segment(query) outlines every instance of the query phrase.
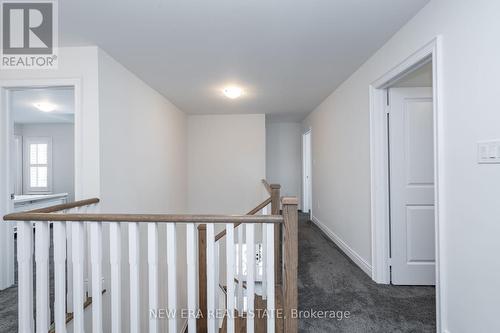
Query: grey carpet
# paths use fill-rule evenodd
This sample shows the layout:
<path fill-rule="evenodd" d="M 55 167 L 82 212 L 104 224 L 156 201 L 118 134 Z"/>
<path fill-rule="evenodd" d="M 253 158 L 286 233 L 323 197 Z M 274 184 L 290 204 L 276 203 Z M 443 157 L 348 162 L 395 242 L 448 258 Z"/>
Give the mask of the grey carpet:
<path fill-rule="evenodd" d="M 17 286 L 14 286 L 7 289 L 0 291 L 0 332 L 4 333 L 11 332 L 17 332 L 17 312 Z"/>
<path fill-rule="evenodd" d="M 299 332 L 340 332 L 351 333 L 378 332 L 382 333 L 403 332 L 435 332 L 436 328 L 435 313 L 435 287 L 379 285 L 375 283 L 338 248 L 331 240 L 327 238 L 317 226 L 308 221 L 308 215 L 300 213 L 299 232 L 299 310 L 349 311 L 351 316 L 347 319 L 326 319 L 304 318 L 299 320 Z"/>
<path fill-rule="evenodd" d="M 17 305 L 18 303 L 17 270 L 17 242 L 14 248 L 16 258 L 15 263 L 15 285 L 11 287 L 4 290 L 0 291 L 0 333 L 14 332 L 18 332 L 18 309 Z"/>

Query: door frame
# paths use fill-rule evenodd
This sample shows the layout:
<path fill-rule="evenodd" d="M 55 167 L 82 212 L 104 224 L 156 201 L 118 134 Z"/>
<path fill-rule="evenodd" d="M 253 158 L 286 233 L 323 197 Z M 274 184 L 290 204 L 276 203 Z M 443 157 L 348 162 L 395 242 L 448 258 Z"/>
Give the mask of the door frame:
<path fill-rule="evenodd" d="M 74 172 L 75 186 L 75 198 L 80 197 L 83 183 L 83 139 L 82 135 L 83 131 L 82 110 L 82 90 L 81 79 L 61 79 L 56 78 L 52 79 L 38 79 L 0 80 L 0 134 L 0 161 L 5 161 L 0 163 L 0 212 L 13 212 L 13 202 L 10 197 L 11 190 L 13 187 L 11 175 L 11 164 L 6 162 L 10 161 L 11 151 L 11 139 L 13 135 L 13 124 L 8 105 L 9 103 L 9 90 L 17 88 L 33 88 L 56 87 L 66 86 L 74 88 L 75 117 L 74 124 L 74 148 L 75 168 Z M 0 290 L 4 289 L 14 284 L 14 262 L 13 239 L 10 235 L 14 233 L 14 224 L 0 221 L 4 228 L 0 227 L 0 252 L 5 253 L 4 260 L 0 260 Z M 10 238 L 12 238 L 12 244 L 10 244 Z"/>
<path fill-rule="evenodd" d="M 302 133 L 302 210 L 306 213 L 305 207 L 306 197 L 305 193 L 308 192 L 309 201 L 308 203 L 309 207 L 309 211 L 312 217 L 313 206 L 312 208 L 312 128 L 310 128 Z M 309 163 L 309 178 L 310 176 L 309 186 L 307 186 L 306 177 L 306 163 Z M 309 136 L 309 147 L 307 147 L 306 148 L 305 139 L 308 134 Z M 309 152 L 309 161 L 306 160 L 306 149 L 308 148 Z"/>
<path fill-rule="evenodd" d="M 443 168 L 444 152 L 443 137 L 442 78 L 441 36 L 437 36 L 399 64 L 371 84 L 369 88 L 370 96 L 370 139 L 371 205 L 372 251 L 372 278 L 376 283 L 390 284 L 390 266 L 389 252 L 390 244 L 389 215 L 389 185 L 386 108 L 387 100 L 387 89 L 395 82 L 407 74 L 432 61 L 433 67 L 432 79 L 433 83 L 434 153 L 435 204 L 435 212 L 436 304 L 437 331 L 440 332 L 441 326 L 440 318 L 444 318 L 442 299 L 443 287 L 441 283 L 441 256 L 443 245 L 443 236 L 441 223 L 443 214 L 442 203 L 443 201 L 440 190 L 443 186 Z"/>

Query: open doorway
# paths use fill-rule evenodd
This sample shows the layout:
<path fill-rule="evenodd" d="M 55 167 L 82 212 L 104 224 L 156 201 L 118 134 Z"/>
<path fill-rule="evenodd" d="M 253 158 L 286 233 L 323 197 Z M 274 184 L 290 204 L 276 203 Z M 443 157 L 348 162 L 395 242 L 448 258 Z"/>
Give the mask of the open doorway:
<path fill-rule="evenodd" d="M 432 69 L 432 63 L 430 62 L 408 74 L 387 88 L 387 127 L 389 192 L 390 264 L 390 276 L 391 284 L 398 285 L 435 285 L 435 215 L 434 192 L 435 188 L 434 177 Z"/>
<path fill-rule="evenodd" d="M 442 133 L 440 97 L 440 63 L 438 55 L 439 38 L 436 38 L 409 57 L 370 86 L 371 104 L 370 108 L 371 146 L 372 254 L 372 277 L 375 282 L 387 284 L 435 286 L 437 331 L 440 330 L 441 309 L 439 264 L 440 244 L 440 205 L 439 196 L 442 149 L 440 137 Z"/>
<path fill-rule="evenodd" d="M 1 196 L 1 215 L 13 212 L 24 211 L 46 207 L 73 201 L 75 196 L 75 86 L 15 86 L 2 89 L 2 139 L 4 148 L 2 152 L 1 167 L 6 176 L 2 186 L 5 194 Z M 11 223 L 4 223 L 0 235 L 4 241 L 1 246 L 4 259 L 0 266 L 1 276 L 0 290 L 10 287 L 15 281 L 14 266 L 15 254 L 14 250 L 16 226 Z"/>
<path fill-rule="evenodd" d="M 302 199 L 302 210 L 303 212 L 312 214 L 312 162 L 311 129 L 302 135 L 302 143 L 303 177 L 303 182 L 302 190 L 303 188 Z"/>
<path fill-rule="evenodd" d="M 75 166 L 74 159 L 74 87 L 48 87 L 46 88 L 25 88 L 9 90 L 9 108 L 13 125 L 13 131 L 12 142 L 15 146 L 11 155 L 13 166 L 10 171 L 13 188 L 11 195 L 14 211 L 23 211 L 33 208 L 39 208 L 56 203 L 63 203 L 74 200 Z"/>

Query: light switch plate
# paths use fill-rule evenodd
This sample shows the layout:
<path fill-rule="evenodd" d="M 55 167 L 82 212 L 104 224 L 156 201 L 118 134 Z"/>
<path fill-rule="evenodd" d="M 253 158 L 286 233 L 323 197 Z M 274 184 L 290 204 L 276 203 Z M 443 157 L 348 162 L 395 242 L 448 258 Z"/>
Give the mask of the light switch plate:
<path fill-rule="evenodd" d="M 486 141 L 478 142 L 477 146 L 478 148 L 478 164 L 500 164 L 500 140 L 495 140 L 493 141 Z"/>

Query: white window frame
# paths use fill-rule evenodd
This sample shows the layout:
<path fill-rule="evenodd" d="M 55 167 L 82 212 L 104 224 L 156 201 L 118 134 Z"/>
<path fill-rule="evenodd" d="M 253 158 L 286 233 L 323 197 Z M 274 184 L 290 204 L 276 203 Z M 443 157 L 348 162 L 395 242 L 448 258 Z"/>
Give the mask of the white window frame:
<path fill-rule="evenodd" d="M 24 171 L 23 175 L 24 193 L 27 194 L 46 194 L 52 192 L 52 163 L 53 165 L 52 156 L 52 137 L 24 137 L 23 140 L 24 145 L 23 150 L 23 157 Z M 47 187 L 31 187 L 31 176 L 30 169 L 31 165 L 30 160 L 30 144 L 47 144 Z"/>

